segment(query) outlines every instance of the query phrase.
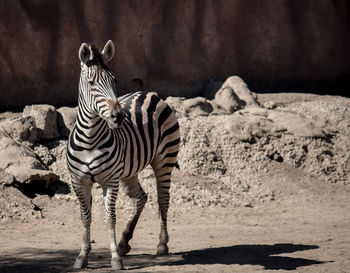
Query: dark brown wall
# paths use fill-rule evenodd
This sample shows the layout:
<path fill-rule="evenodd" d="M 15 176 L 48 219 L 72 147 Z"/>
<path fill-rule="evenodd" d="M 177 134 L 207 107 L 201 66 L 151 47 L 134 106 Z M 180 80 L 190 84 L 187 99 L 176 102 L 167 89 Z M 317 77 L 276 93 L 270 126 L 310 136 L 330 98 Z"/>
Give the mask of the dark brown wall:
<path fill-rule="evenodd" d="M 350 1 L 304 0 L 242 0 L 182 1 L 152 0 L 118 1 L 22 0 L 2 0 L 0 4 L 0 59 L 0 109 L 4 110 L 34 103 L 47 103 L 57 105 L 76 105 L 78 80 L 80 69 L 77 53 L 81 42 L 91 42 L 101 47 L 110 38 L 116 43 L 116 56 L 111 65 L 120 81 L 120 93 L 137 88 L 152 89 L 164 96 L 171 95 L 194 96 L 200 94 L 202 84 L 211 79 L 222 80 L 231 75 L 240 75 L 255 91 L 316 91 L 332 94 L 349 90 L 350 62 Z"/>

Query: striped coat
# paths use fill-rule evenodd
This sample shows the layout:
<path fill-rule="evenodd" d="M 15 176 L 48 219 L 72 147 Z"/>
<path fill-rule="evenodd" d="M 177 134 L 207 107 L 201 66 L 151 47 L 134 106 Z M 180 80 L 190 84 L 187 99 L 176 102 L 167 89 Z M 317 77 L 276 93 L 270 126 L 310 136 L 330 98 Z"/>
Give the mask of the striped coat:
<path fill-rule="evenodd" d="M 131 249 L 129 243 L 140 215 L 147 200 L 147 196 L 140 184 L 137 176 L 146 166 L 151 165 L 154 171 L 156 180 L 161 227 L 157 249 L 158 254 L 168 254 L 167 214 L 169 203 L 169 192 L 172 170 L 176 166 L 180 140 L 179 126 L 174 113 L 169 106 L 154 93 L 138 92 L 125 95 L 120 97 L 116 97 L 115 76 L 106 64 L 114 56 L 114 44 L 109 40 L 101 52 L 94 47 L 83 43 L 79 50 L 79 56 L 81 63 L 81 72 L 79 86 L 79 102 L 76 123 L 70 135 L 67 150 L 67 163 L 71 176 L 72 185 L 80 204 L 81 219 L 83 226 L 83 239 L 80 253 L 74 263 L 73 268 L 83 268 L 87 266 L 88 261 L 87 257 L 91 249 L 90 237 L 91 213 L 92 198 L 91 193 L 92 183 L 99 183 L 103 189 L 105 212 L 105 220 L 109 231 L 111 256 L 111 264 L 113 269 L 122 269 L 123 265 L 120 256 L 126 255 Z M 116 243 L 115 228 L 116 220 L 115 205 L 120 182 L 125 192 L 132 199 L 132 210 L 128 221 L 118 244 Z"/>

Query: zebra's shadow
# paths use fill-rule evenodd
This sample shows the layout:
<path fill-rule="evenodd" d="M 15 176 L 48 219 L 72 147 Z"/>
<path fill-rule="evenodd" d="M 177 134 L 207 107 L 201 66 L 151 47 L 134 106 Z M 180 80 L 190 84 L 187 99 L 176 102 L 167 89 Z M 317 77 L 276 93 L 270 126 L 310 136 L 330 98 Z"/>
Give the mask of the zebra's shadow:
<path fill-rule="evenodd" d="M 129 269 L 138 269 L 158 265 L 178 266 L 185 265 L 210 265 L 214 264 L 233 265 L 256 265 L 261 266 L 266 270 L 294 270 L 299 267 L 310 266 L 316 264 L 322 264 L 326 262 L 310 259 L 289 257 L 287 256 L 275 256 L 300 251 L 305 251 L 320 248 L 315 245 L 291 244 L 286 243 L 286 244 L 262 245 L 236 245 L 232 246 L 211 248 L 196 250 L 185 252 L 173 253 L 168 256 L 158 257 L 154 255 L 131 255 L 126 258 L 125 263 L 128 264 Z"/>

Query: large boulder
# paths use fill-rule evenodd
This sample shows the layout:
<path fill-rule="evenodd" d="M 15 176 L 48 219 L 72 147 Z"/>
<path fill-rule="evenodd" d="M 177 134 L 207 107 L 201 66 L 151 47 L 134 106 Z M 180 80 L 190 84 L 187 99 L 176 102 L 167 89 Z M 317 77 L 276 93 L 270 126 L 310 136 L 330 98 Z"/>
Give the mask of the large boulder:
<path fill-rule="evenodd" d="M 208 100 L 202 97 L 195 97 L 197 98 L 188 99 L 183 101 L 184 115 L 185 116 L 193 117 L 196 116 L 206 116 L 210 114 L 213 110 L 212 106 Z"/>
<path fill-rule="evenodd" d="M 244 81 L 240 77 L 236 76 L 231 76 L 225 81 L 215 95 L 214 99 L 211 102 L 214 109 L 215 109 L 213 113 L 218 114 L 231 114 L 238 110 L 248 106 L 260 107 L 259 106 L 253 94 L 249 89 Z"/>
<path fill-rule="evenodd" d="M 245 102 L 240 100 L 231 87 L 223 87 L 216 93 L 215 98 L 210 102 L 213 106 L 215 114 L 230 114 L 244 107 L 245 103 Z"/>
<path fill-rule="evenodd" d="M 183 117 L 185 112 L 183 105 L 183 101 L 186 99 L 183 97 L 176 97 L 168 96 L 165 101 L 172 109 L 175 113 L 176 117 L 179 118 Z"/>
<path fill-rule="evenodd" d="M 77 108 L 65 107 L 61 107 L 57 109 L 58 119 L 58 129 L 60 133 L 60 135 L 64 137 L 68 137 L 74 126 L 76 120 L 77 112 Z"/>
<path fill-rule="evenodd" d="M 173 110 L 178 118 L 185 117 L 208 116 L 213 110 L 213 106 L 212 106 L 210 101 L 203 97 L 198 97 L 194 98 L 186 99 L 183 97 L 168 97 L 165 101 Z"/>
<path fill-rule="evenodd" d="M 35 125 L 38 129 L 42 131 L 42 139 L 54 139 L 59 137 L 60 135 L 58 130 L 57 121 L 57 113 L 55 107 L 51 105 L 41 104 L 36 104 L 38 105 L 33 105 L 27 106 L 24 108 L 23 115 L 25 117 L 30 116 L 34 117 L 35 121 Z"/>
<path fill-rule="evenodd" d="M 0 127 L 2 132 L 12 138 L 19 141 L 29 141 L 30 143 L 34 143 L 38 141 L 41 137 L 42 133 L 42 131 L 36 127 L 36 123 L 34 117 L 30 116 L 26 116 L 24 117 L 16 118 L 12 120 L 9 120 L 5 119 L 5 120 L 1 122 Z"/>
<path fill-rule="evenodd" d="M 255 97 L 248 87 L 246 83 L 243 80 L 243 79 L 238 76 L 231 76 L 225 81 L 221 88 L 218 92 L 219 94 L 222 89 L 231 88 L 239 99 L 239 100 L 244 102 L 244 106 L 258 106 L 258 104 Z"/>
<path fill-rule="evenodd" d="M 3 135 L 0 139 L 0 148 L 2 152 L 0 159 L 0 169 L 2 169 L 6 172 L 14 176 L 17 182 L 22 183 L 29 184 L 33 181 L 45 181 L 48 185 L 58 180 L 59 178 L 56 174 L 49 170 L 47 166 L 41 161 L 30 147 L 7 136 Z"/>

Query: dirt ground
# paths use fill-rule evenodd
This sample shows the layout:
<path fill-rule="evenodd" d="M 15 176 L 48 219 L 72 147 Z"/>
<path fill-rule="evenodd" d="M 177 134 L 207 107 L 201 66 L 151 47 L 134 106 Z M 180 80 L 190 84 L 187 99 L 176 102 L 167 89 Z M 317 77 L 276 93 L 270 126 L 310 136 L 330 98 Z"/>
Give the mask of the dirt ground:
<path fill-rule="evenodd" d="M 285 187 L 283 193 L 276 193 L 276 199 L 253 207 L 216 207 L 201 208 L 197 206 L 184 208 L 172 206 L 169 211 L 170 255 L 161 257 L 155 256 L 159 227 L 159 220 L 155 209 L 147 205 L 140 220 L 131 244 L 132 250 L 124 260 L 125 269 L 132 272 L 288 272 L 349 272 L 350 266 L 350 197 L 350 191 L 341 185 L 320 184 L 314 179 L 302 181 L 303 173 L 295 174 L 291 177 L 287 166 L 275 163 L 277 168 L 263 179 L 267 183 L 275 184 L 277 188 Z M 75 201 L 65 201 L 56 197 L 39 196 L 37 202 L 44 206 L 42 213 L 43 218 L 35 220 L 31 218 L 24 222 L 10 221 L 0 225 L 0 272 L 73 272 L 71 267 L 79 250 L 81 236 L 78 205 Z M 77 272 L 110 272 L 107 228 L 103 221 L 103 210 L 100 202 L 94 201 L 92 232 L 92 251 L 90 255 L 88 268 Z M 119 234 L 127 218 L 127 210 L 118 209 L 117 233 Z M 178 173 L 175 177 L 174 183 L 183 178 Z"/>
<path fill-rule="evenodd" d="M 212 116 L 180 120 L 184 136 L 180 164 L 181 170 L 174 170 L 169 213 L 169 256 L 155 256 L 160 226 L 155 199 L 154 178 L 148 169 L 141 176 L 141 182 L 149 196 L 149 200 L 136 228 L 131 244 L 132 250 L 124 259 L 125 271 L 136 272 L 319 272 L 341 273 L 350 272 L 350 178 L 349 173 L 350 155 L 348 151 L 350 126 L 350 99 L 302 94 L 270 94 L 257 96 L 259 103 L 269 105 L 271 101 L 279 108 L 278 113 L 302 113 L 309 118 L 324 120 L 326 124 L 323 129 L 335 125 L 336 131 L 331 138 L 305 138 L 294 135 L 284 136 L 265 136 L 263 131 L 254 141 L 234 141 L 231 132 L 221 131 L 227 117 Z M 65 139 L 58 142 L 39 144 L 33 149 L 53 171 L 60 175 L 61 183 L 52 197 L 41 191 L 34 196 L 26 197 L 15 187 L 0 187 L 0 273 L 11 272 L 45 273 L 50 272 L 72 272 L 72 265 L 80 250 L 81 238 L 81 228 L 78 204 L 66 183 L 68 181 L 64 159 Z M 92 234 L 92 248 L 87 269 L 74 272 L 111 272 L 108 234 L 103 219 L 103 208 L 100 188 L 94 187 Z M 121 190 L 120 199 L 117 204 L 117 237 L 119 238 L 128 216 L 128 207 Z M 259 113 L 242 114 L 242 124 L 247 121 L 251 129 L 262 121 L 266 126 L 279 120 L 262 119 Z M 264 127 L 269 131 L 275 127 Z"/>

